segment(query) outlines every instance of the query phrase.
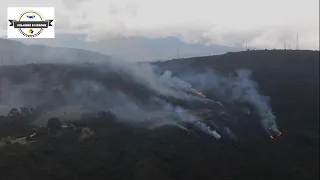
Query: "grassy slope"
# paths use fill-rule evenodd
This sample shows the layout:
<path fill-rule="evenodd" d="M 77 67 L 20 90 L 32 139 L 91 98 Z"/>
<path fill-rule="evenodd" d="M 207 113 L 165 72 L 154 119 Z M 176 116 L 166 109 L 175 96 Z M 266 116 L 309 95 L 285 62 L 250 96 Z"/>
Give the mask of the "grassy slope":
<path fill-rule="evenodd" d="M 135 179 L 139 180 L 150 179 L 182 179 L 186 180 L 197 179 L 303 179 L 318 179 L 318 87 L 319 83 L 318 76 L 319 52 L 301 51 L 253 51 L 251 52 L 232 53 L 220 56 L 193 58 L 165 62 L 163 66 L 170 65 L 174 72 L 190 63 L 197 70 L 202 71 L 206 68 L 214 68 L 225 73 L 230 72 L 238 68 L 249 68 L 253 70 L 253 78 L 257 80 L 263 93 L 271 97 L 274 110 L 278 118 L 278 123 L 284 132 L 284 136 L 274 141 L 267 139 L 241 146 L 234 146 L 215 141 L 208 137 L 204 136 L 200 139 L 189 135 L 185 132 L 170 128 L 164 128 L 151 131 L 133 129 L 117 124 L 108 124 L 105 128 L 99 127 L 105 134 L 92 141 L 80 145 L 68 142 L 56 142 L 50 139 L 42 146 L 35 149 L 29 149 L 13 146 L 9 146 L 1 150 L 0 157 L 0 169 L 1 179 Z"/>
<path fill-rule="evenodd" d="M 299 129 L 306 133 L 307 131 L 316 135 L 320 132 L 318 123 L 319 111 L 319 51 L 288 51 L 270 50 L 268 51 L 254 51 L 234 53 L 228 53 L 224 55 L 192 58 L 169 61 L 158 65 L 166 69 L 170 69 L 174 72 L 181 75 L 182 69 L 191 69 L 200 72 L 210 69 L 214 69 L 225 74 L 232 72 L 237 69 L 251 69 L 253 73 L 252 76 L 254 80 L 258 82 L 261 93 L 271 97 L 271 104 L 278 120 L 277 121 L 284 131 L 288 130 L 299 131 Z"/>

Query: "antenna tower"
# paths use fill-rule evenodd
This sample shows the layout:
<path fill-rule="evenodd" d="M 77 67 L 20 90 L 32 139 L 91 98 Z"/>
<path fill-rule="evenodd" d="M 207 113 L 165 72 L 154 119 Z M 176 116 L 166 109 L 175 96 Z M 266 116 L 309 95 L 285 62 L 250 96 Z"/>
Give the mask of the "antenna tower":
<path fill-rule="evenodd" d="M 3 66 L 4 64 L 3 59 L 3 55 L 1 50 L 0 53 L 0 66 Z"/>
<path fill-rule="evenodd" d="M 296 42 L 296 50 L 299 50 L 299 33 L 297 33 Z"/>
<path fill-rule="evenodd" d="M 3 100 L 3 90 L 4 86 L 3 88 L 4 82 L 3 84 L 3 79 L 1 76 L 0 83 L 0 105 Z M 1 50 L 0 53 L 0 68 L 3 68 L 3 54 Z"/>

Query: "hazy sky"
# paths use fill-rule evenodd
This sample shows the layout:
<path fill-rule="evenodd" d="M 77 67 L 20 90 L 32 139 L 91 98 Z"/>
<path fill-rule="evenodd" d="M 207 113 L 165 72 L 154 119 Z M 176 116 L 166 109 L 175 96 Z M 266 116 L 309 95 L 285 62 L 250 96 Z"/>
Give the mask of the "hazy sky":
<path fill-rule="evenodd" d="M 188 43 L 196 42 L 232 46 L 244 46 L 246 41 L 250 47 L 261 48 L 282 48 L 285 43 L 294 48 L 295 45 L 297 31 L 300 35 L 300 47 L 304 49 L 319 49 L 319 0 L 27 0 L 11 0 L 1 2 L 0 13 L 2 33 L 4 33 L 7 25 L 6 10 L 7 6 L 55 6 L 56 33 L 72 33 L 85 34 L 88 40 L 94 41 L 104 39 L 121 36 L 139 36 L 157 38 L 168 36 L 174 36 L 179 38 Z"/>

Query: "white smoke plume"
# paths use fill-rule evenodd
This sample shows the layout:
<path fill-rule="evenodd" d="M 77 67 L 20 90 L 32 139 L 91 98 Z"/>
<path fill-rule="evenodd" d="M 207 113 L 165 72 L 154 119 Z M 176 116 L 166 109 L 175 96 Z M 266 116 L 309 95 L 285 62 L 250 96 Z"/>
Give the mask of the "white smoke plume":
<path fill-rule="evenodd" d="M 211 129 L 210 127 L 203 123 L 198 121 L 198 122 L 195 123 L 196 126 L 197 124 L 197 128 L 198 127 L 203 131 L 208 134 L 216 138 L 216 139 L 220 139 L 221 137 L 221 135 L 217 133 L 217 131 Z"/>
<path fill-rule="evenodd" d="M 12 76 L 1 75 L 7 83 L 3 86 L 1 91 L 3 96 L 8 98 L 2 98 L 2 105 L 6 105 L 15 107 L 22 106 L 35 106 L 47 103 L 54 107 L 77 107 L 93 111 L 110 110 L 118 117 L 127 121 L 162 125 L 169 124 L 182 128 L 187 128 L 180 123 L 192 123 L 199 129 L 217 139 L 222 138 L 218 132 L 202 122 L 199 118 L 189 114 L 181 107 L 174 106 L 169 103 L 160 101 L 155 98 L 159 95 L 183 100 L 187 101 L 216 102 L 212 100 L 195 94 L 196 90 L 190 84 L 194 84 L 204 90 L 210 88 L 220 99 L 224 99 L 227 102 L 233 102 L 250 104 L 259 115 L 261 120 L 262 126 L 267 130 L 277 131 L 275 118 L 269 105 L 267 98 L 259 94 L 255 83 L 249 79 L 250 75 L 249 71 L 237 71 L 238 77 L 231 77 L 221 76 L 215 73 L 202 74 L 186 78 L 189 83 L 182 80 L 177 77 L 173 77 L 171 71 L 166 71 L 162 74 L 157 72 L 157 68 L 148 64 L 137 64 L 111 61 L 107 64 L 87 65 L 69 65 L 66 67 L 56 65 L 46 69 L 46 74 L 32 72 L 33 66 L 23 66 L 23 73 L 30 70 L 29 77 L 23 77 L 24 81 L 20 81 L 14 80 Z M 225 131 L 232 136 L 231 129 Z M 15 67 L 17 68 L 15 72 L 19 73 L 19 67 Z"/>
<path fill-rule="evenodd" d="M 168 110 L 174 113 L 173 115 L 178 117 L 176 118 L 179 123 L 179 121 L 182 122 L 191 123 L 194 125 L 203 132 L 209 135 L 215 137 L 213 138 L 220 139 L 221 137 L 221 136 L 217 131 L 213 130 L 207 125 L 205 123 L 201 122 L 200 118 L 195 116 L 191 114 L 186 112 L 186 110 L 181 107 L 177 106 L 175 107 L 169 104 L 167 104 L 163 101 L 161 102 L 164 104 L 166 104 L 165 108 L 163 109 Z"/>
<path fill-rule="evenodd" d="M 192 86 L 186 82 L 176 77 L 173 77 L 171 71 L 166 71 L 161 75 L 156 72 L 158 68 L 149 64 L 125 63 L 117 61 L 118 62 L 112 62 L 112 66 L 114 67 L 116 71 L 120 72 L 129 76 L 138 83 L 140 83 L 146 86 L 162 95 L 173 97 L 186 100 L 199 100 L 212 102 L 213 101 L 194 94 L 196 90 L 192 88 Z"/>
<path fill-rule="evenodd" d="M 259 114 L 261 126 L 270 134 L 270 131 L 279 132 L 276 123 L 276 116 L 273 114 L 272 109 L 269 103 L 270 98 L 266 96 L 261 95 L 259 92 L 257 83 L 256 83 L 250 79 L 251 74 L 250 70 L 241 69 L 236 71 L 236 76 L 223 76 L 213 71 L 197 74 L 198 75 L 187 76 L 182 79 L 184 79 L 197 87 L 204 90 L 209 91 L 216 97 L 228 103 L 240 103 L 251 106 L 258 116 Z"/>
<path fill-rule="evenodd" d="M 234 86 L 232 96 L 235 100 L 241 102 L 245 103 L 249 103 L 254 107 L 258 114 L 259 114 L 262 126 L 266 129 L 269 129 L 275 131 L 279 131 L 277 128 L 275 120 L 276 116 L 273 114 L 272 109 L 269 104 L 269 98 L 265 96 L 260 95 L 257 89 L 257 84 L 250 80 L 250 76 L 251 72 L 247 70 L 240 70 L 236 72 L 238 76 L 236 79 L 233 86 Z"/>

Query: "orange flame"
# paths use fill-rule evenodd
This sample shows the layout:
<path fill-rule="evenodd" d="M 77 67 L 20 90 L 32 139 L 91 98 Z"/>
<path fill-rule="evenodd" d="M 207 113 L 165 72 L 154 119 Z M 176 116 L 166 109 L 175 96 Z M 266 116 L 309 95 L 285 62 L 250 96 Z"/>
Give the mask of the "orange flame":
<path fill-rule="evenodd" d="M 207 97 L 204 95 L 200 92 L 194 92 L 197 94 L 203 97 Z"/>

